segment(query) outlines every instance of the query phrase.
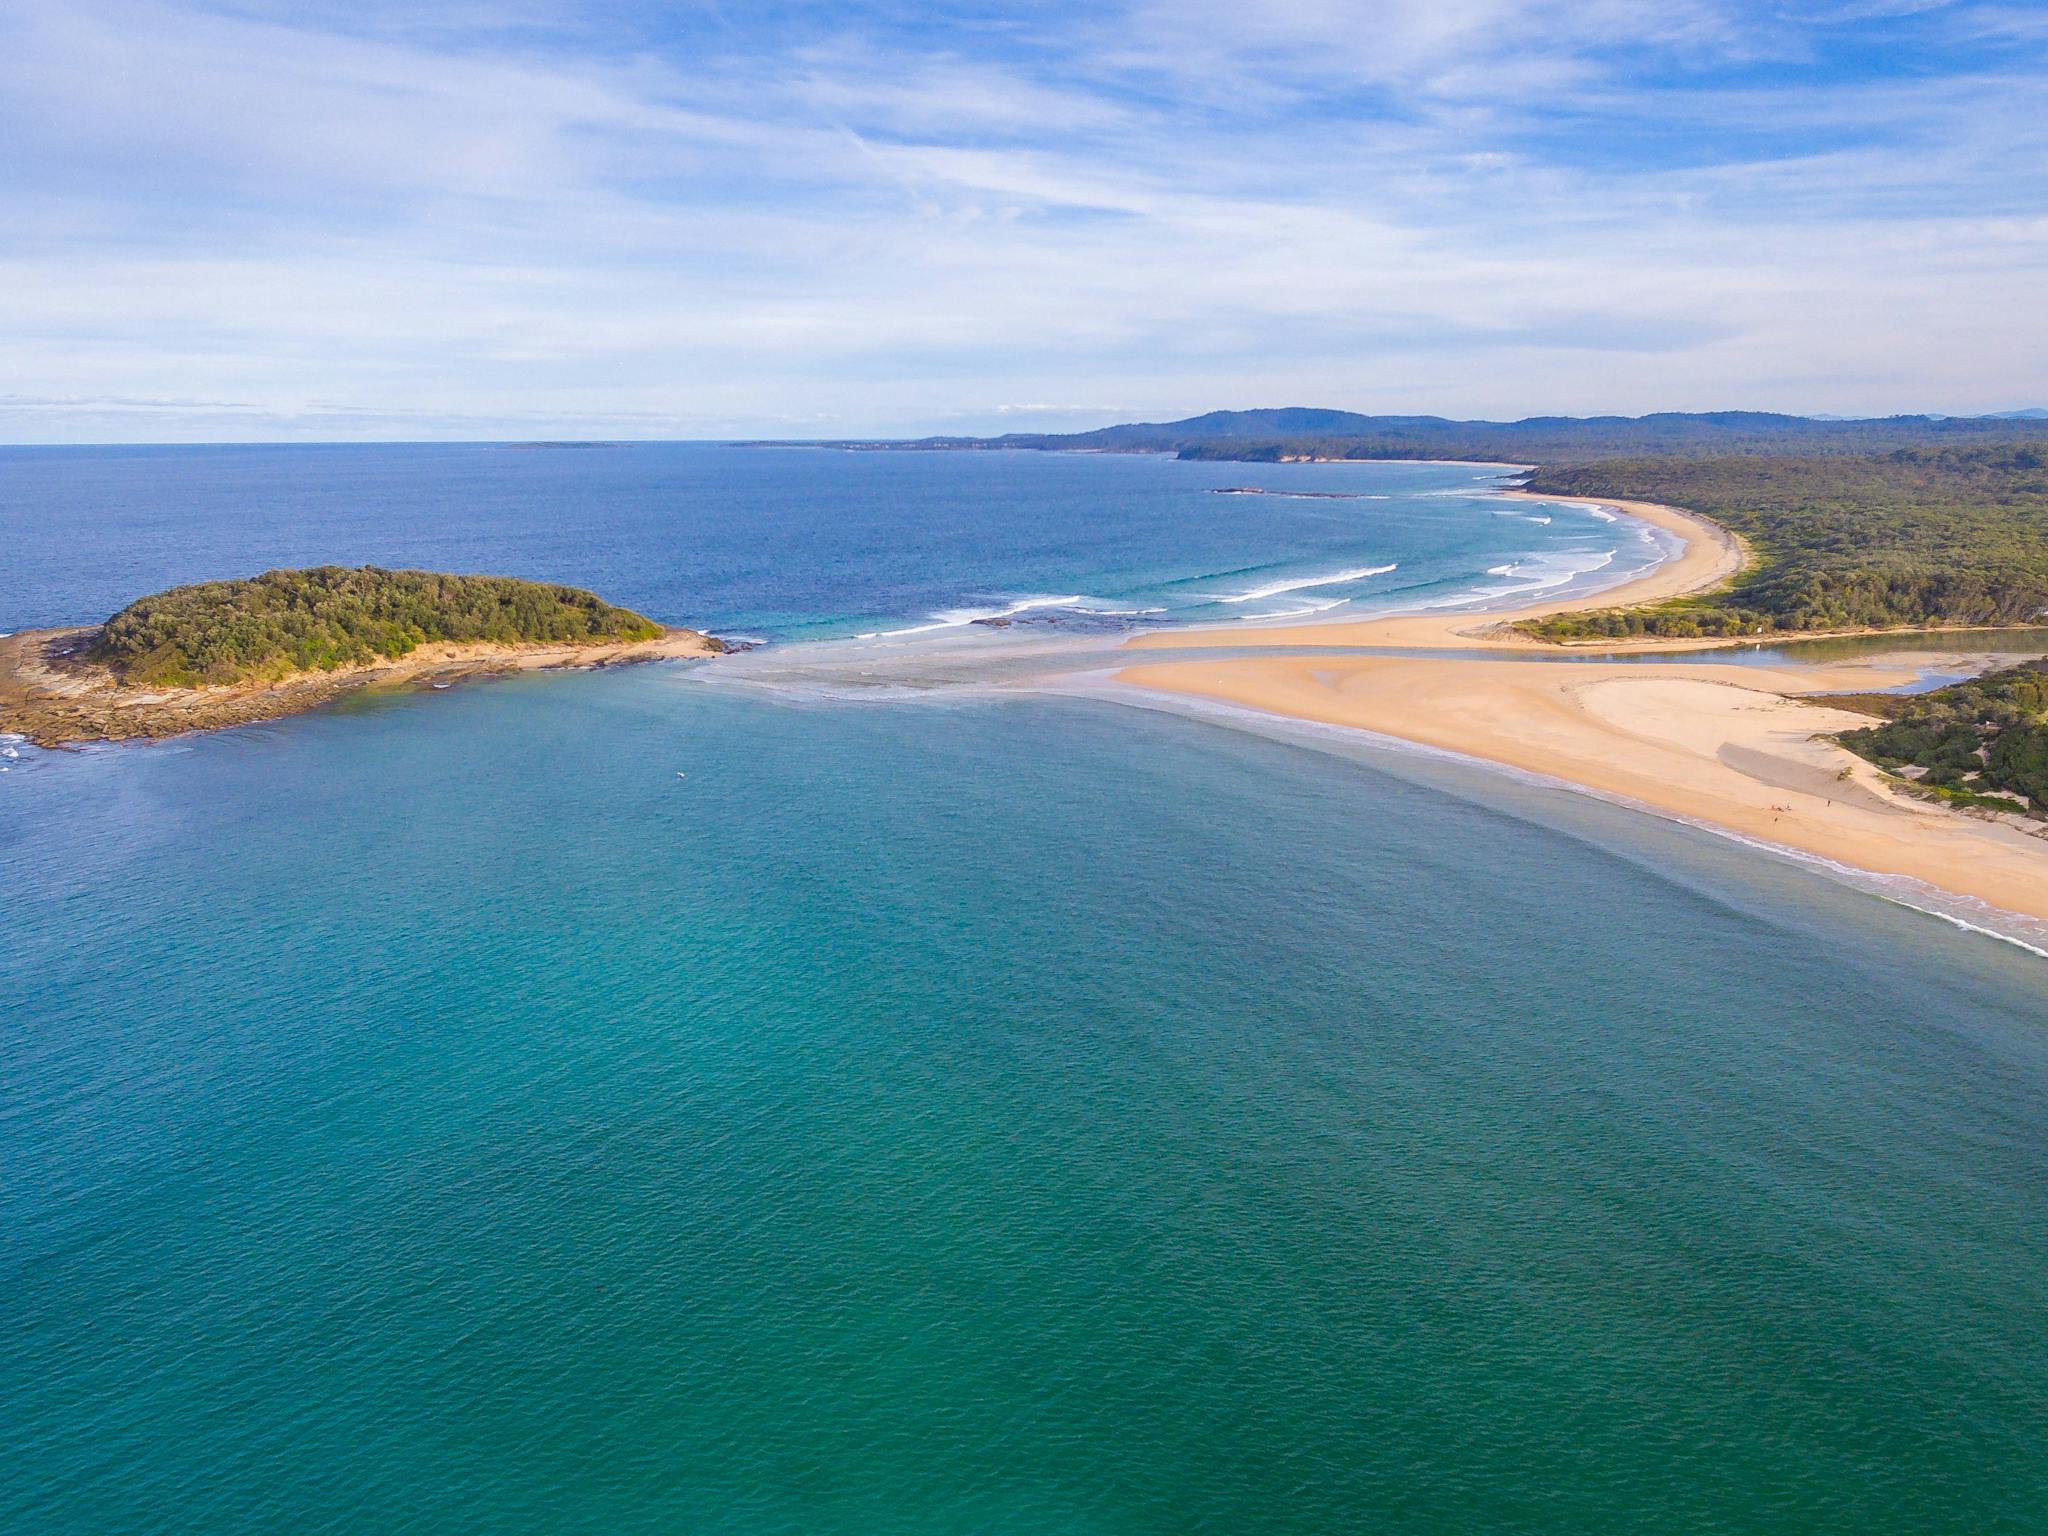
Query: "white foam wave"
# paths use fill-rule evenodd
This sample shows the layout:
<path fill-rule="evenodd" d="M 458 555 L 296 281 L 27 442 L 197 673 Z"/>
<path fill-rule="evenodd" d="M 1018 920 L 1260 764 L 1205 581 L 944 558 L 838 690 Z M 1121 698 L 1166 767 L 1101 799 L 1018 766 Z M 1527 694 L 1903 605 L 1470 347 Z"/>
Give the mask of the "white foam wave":
<path fill-rule="evenodd" d="M 1051 608 L 1075 608 L 1090 600 L 1081 594 L 1055 596 L 1039 595 L 1022 598 L 1004 607 L 947 609 L 934 612 L 927 623 L 882 631 L 870 632 L 853 637 L 859 639 L 890 638 L 961 627 L 986 619 L 1010 617 L 1033 610 Z"/>
<path fill-rule="evenodd" d="M 1605 568 L 1613 562 L 1616 552 L 1610 549 L 1591 553 L 1591 558 L 1583 558 L 1586 552 L 1562 552 L 1540 555 L 1531 560 L 1514 564 L 1508 574 L 1525 579 L 1521 588 L 1511 590 L 1518 594 L 1549 589 L 1567 584 L 1577 578 Z"/>
<path fill-rule="evenodd" d="M 2048 960 L 2048 949 L 2019 937 L 2015 934 L 1969 922 L 1951 912 L 1910 902 L 1896 896 L 1886 896 L 1895 903 L 1937 918 L 1966 931 L 2001 941 Z"/>
<path fill-rule="evenodd" d="M 1594 551 L 1563 551 L 1536 555 L 1524 560 L 1489 568 L 1486 574 L 1507 579 L 1498 584 L 1467 589 L 1417 606 L 1421 610 L 1464 607 L 1504 599 L 1520 600 L 1561 587 L 1610 565 L 1617 554 L 1614 550 Z"/>
<path fill-rule="evenodd" d="M 1245 614 L 1240 617 L 1240 622 L 1256 622 L 1309 615 L 1324 612 L 1344 605 L 1349 600 L 1340 598 L 1318 601 L 1312 601 L 1302 606 L 1276 611 Z"/>
<path fill-rule="evenodd" d="M 1217 601 L 1234 604 L 1258 600 L 1291 592 L 1347 583 L 1398 570 L 1398 562 L 1385 565 L 1352 569 L 1332 574 L 1271 583 L 1244 593 L 1220 597 Z"/>

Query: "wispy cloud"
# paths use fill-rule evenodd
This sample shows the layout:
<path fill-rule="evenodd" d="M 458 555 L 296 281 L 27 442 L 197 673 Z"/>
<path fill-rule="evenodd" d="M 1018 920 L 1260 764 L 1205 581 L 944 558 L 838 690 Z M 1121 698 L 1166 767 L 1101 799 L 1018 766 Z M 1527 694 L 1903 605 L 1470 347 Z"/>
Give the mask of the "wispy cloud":
<path fill-rule="evenodd" d="M 1090 409 L 1006 403 L 1097 399 L 1106 417 L 1284 400 L 1469 414 L 1750 404 L 1827 410 L 1990 408 L 2047 395 L 2048 326 L 2036 296 L 2048 258 L 2048 36 L 2001 6 L 1861 4 L 1824 11 L 1708 0 L 1405 0 L 923 8 L 914 27 L 894 7 L 671 7 L 653 20 L 570 3 L 418 8 L 124 0 L 27 0 L 0 17 L 0 396 L 0 433 L 19 438 L 112 435 L 530 435 L 550 423 L 603 435 L 894 431 L 1084 418 Z"/>

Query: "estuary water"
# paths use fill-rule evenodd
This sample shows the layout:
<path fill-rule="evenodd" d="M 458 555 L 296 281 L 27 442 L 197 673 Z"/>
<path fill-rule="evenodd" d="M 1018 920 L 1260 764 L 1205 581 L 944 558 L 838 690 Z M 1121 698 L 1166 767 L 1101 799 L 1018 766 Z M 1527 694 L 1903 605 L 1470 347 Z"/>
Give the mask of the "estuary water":
<path fill-rule="evenodd" d="M 2048 962 L 1714 837 L 1469 766 L 1339 738 L 1282 739 L 1111 702 L 983 690 L 750 687 L 689 663 L 356 699 L 321 714 L 156 746 L 16 756 L 0 790 L 0 1529 L 28 1532 L 623 1532 L 2036 1531 L 2048 1503 Z M 562 576 L 657 613 L 779 641 L 905 629 L 1051 596 L 1171 611 L 1057 625 L 1171 620 L 1257 588 L 1393 562 L 1399 571 L 1295 592 L 1367 605 L 1456 600 L 1504 581 L 1491 567 L 1636 558 L 1589 514 L 1499 519 L 1476 470 L 1443 466 L 1181 466 L 1170 461 L 711 449 L 404 449 L 0 453 L 0 628 L 95 618 L 138 589 L 325 557 Z M 1359 499 L 1212 494 L 1274 483 Z"/>

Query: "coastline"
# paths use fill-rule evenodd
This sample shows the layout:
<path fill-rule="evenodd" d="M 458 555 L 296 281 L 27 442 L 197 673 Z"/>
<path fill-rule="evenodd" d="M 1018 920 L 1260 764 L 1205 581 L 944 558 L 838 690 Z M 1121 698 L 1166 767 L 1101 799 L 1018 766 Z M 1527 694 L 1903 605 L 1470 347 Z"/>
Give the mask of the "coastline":
<path fill-rule="evenodd" d="M 1585 607 L 1648 602 L 1709 588 L 1732 577 L 1744 558 L 1739 542 L 1709 521 L 1678 509 L 1603 501 L 1679 536 L 1680 555 L 1604 592 L 1514 610 L 1415 615 L 1229 634 L 1229 646 L 1427 647 L 1462 653 L 1434 659 L 1376 655 L 1174 660 L 1172 650 L 1221 643 L 1216 629 L 1138 637 L 1127 649 L 1161 653 L 1117 670 L 1117 682 L 1267 715 L 1360 730 L 1513 769 L 1866 874 L 1905 879 L 2012 914 L 2048 923 L 2048 828 L 2037 833 L 2015 818 L 1979 816 L 1918 800 L 1901 791 L 1876 767 L 1824 737 L 1870 721 L 1816 700 L 1812 695 L 1891 688 L 1914 680 L 1919 668 L 1880 655 L 1855 662 L 1746 668 L 1686 662 L 1568 663 L 1500 655 L 1538 644 L 1499 629 L 1518 620 Z M 1603 651 L 1679 649 L 1666 640 L 1640 645 L 1602 644 Z"/>
<path fill-rule="evenodd" d="M 153 740 L 281 718 L 319 707 L 343 694 L 368 687 L 393 687 L 534 670 L 582 669 L 721 654 L 725 648 L 717 639 L 689 629 L 669 628 L 657 639 L 629 643 L 504 645 L 438 642 L 422 645 L 406 656 L 300 675 L 276 682 L 187 689 L 133 688 L 122 685 L 104 669 L 69 660 L 66 653 L 97 632 L 97 626 L 24 630 L 0 637 L 0 731 L 21 735 L 37 747 L 50 748 L 104 741 Z"/>

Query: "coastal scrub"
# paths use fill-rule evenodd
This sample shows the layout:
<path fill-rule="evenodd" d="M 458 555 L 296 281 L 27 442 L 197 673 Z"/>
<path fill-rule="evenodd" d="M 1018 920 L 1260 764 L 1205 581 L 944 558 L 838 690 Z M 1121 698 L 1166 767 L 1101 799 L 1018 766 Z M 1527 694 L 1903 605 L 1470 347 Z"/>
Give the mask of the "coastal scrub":
<path fill-rule="evenodd" d="M 578 588 L 506 578 L 328 565 L 174 588 L 133 602 L 107 621 L 85 654 L 130 686 L 196 687 L 263 681 L 405 656 L 428 642 L 499 644 L 640 642 L 660 637 L 663 626 Z"/>

